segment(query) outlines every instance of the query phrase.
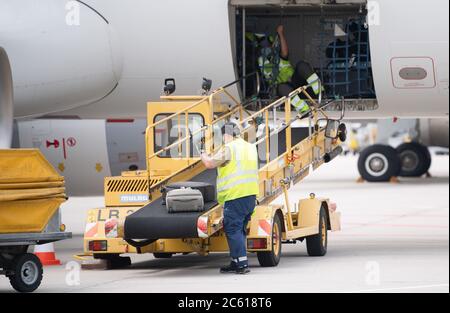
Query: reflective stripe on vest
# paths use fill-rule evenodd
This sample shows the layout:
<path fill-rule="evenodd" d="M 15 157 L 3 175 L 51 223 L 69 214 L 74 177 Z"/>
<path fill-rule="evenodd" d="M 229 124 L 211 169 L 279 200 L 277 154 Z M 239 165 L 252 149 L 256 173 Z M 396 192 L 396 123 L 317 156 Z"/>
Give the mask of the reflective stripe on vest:
<path fill-rule="evenodd" d="M 223 192 L 244 184 L 251 183 L 258 183 L 258 179 L 253 176 L 251 178 L 250 176 L 246 178 L 241 178 L 232 182 L 225 184 L 218 188 L 218 193 Z M 224 201 L 232 200 L 233 199 L 228 199 Z"/>
<path fill-rule="evenodd" d="M 219 204 L 222 204 L 228 201 L 259 194 L 258 169 L 258 157 L 256 147 L 253 145 L 240 138 L 226 145 L 231 150 L 231 160 L 224 166 L 218 168 L 217 188 Z"/>
<path fill-rule="evenodd" d="M 291 64 L 288 60 L 281 59 L 280 61 L 279 68 L 279 74 L 277 78 L 277 83 L 281 84 L 286 83 L 290 81 L 295 71 Z"/>
<path fill-rule="evenodd" d="M 220 185 L 224 185 L 228 180 L 232 180 L 237 178 L 241 176 L 254 176 L 258 175 L 258 170 L 243 170 L 222 178 L 218 178 L 217 181 L 218 186 Z"/>
<path fill-rule="evenodd" d="M 291 103 L 297 112 L 298 113 L 305 113 L 309 111 L 309 106 L 304 99 L 301 99 L 297 94 L 295 97 L 291 99 Z"/>
<path fill-rule="evenodd" d="M 291 64 L 288 60 L 280 59 L 279 66 L 279 71 L 277 79 L 277 83 L 280 84 L 286 83 L 290 81 L 295 71 Z M 258 64 L 266 80 L 272 79 L 273 73 L 273 67 L 274 67 L 273 63 L 268 60 L 267 57 L 265 60 L 263 57 L 259 57 L 258 62 Z"/>
<path fill-rule="evenodd" d="M 315 94 L 317 95 L 321 92 L 320 89 L 320 80 L 319 76 L 315 73 L 314 72 L 307 80 L 308 84 L 311 85 L 312 88 Z"/>

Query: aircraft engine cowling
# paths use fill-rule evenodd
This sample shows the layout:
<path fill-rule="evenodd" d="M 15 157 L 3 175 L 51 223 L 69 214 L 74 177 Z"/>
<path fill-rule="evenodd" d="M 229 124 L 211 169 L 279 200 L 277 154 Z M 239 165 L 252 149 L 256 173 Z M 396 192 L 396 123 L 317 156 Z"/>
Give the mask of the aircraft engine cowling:
<path fill-rule="evenodd" d="M 13 87 L 11 70 L 8 56 L 5 50 L 0 46 L 0 148 L 9 148 L 11 144 L 12 137 L 13 115 Z"/>
<path fill-rule="evenodd" d="M 19 0 L 0 3 L 0 30 L 1 44 L 8 53 L 14 80 L 14 117 L 40 116 L 51 113 L 55 113 L 93 103 L 107 96 L 116 88 L 122 74 L 122 57 L 115 31 L 106 18 L 93 8 L 80 1 L 38 0 Z"/>

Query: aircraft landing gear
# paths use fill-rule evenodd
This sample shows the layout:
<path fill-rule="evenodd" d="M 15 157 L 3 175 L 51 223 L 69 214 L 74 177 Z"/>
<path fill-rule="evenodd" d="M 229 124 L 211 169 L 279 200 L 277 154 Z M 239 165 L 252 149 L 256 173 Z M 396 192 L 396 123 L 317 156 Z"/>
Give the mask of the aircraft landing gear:
<path fill-rule="evenodd" d="M 405 177 L 420 177 L 428 173 L 432 163 L 431 155 L 427 147 L 421 144 L 414 142 L 409 143 L 405 143 L 401 145 L 396 149 L 401 161 L 402 166 L 400 176 Z"/>
<path fill-rule="evenodd" d="M 431 164 L 431 155 L 427 147 L 415 142 L 405 143 L 395 149 L 389 146 L 377 144 L 369 147 L 363 150 L 360 155 L 358 163 L 358 170 L 363 180 L 370 182 L 389 182 L 394 178 L 399 176 L 404 177 L 420 177 L 427 174 Z"/>
<path fill-rule="evenodd" d="M 399 176 L 401 169 L 401 162 L 395 149 L 389 146 L 376 144 L 364 149 L 361 153 L 358 162 L 358 169 L 360 174 L 365 181 L 372 182 L 387 182 L 391 180 L 391 178 Z"/>

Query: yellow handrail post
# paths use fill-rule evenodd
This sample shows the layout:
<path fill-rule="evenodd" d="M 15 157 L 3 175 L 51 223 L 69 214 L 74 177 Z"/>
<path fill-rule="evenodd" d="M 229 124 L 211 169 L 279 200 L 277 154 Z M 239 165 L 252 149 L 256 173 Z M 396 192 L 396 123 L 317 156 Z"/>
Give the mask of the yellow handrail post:
<path fill-rule="evenodd" d="M 185 134 L 186 142 L 185 140 L 186 148 L 186 156 L 188 164 L 189 164 L 190 152 L 190 138 L 189 121 L 189 116 L 187 111 L 185 114 Z"/>
<path fill-rule="evenodd" d="M 281 183 L 284 195 L 285 200 L 285 204 L 287 212 L 287 216 L 288 226 L 289 230 L 293 230 L 294 228 L 293 222 L 291 209 L 289 201 L 288 190 L 287 185 L 288 187 L 288 182 L 284 180 L 280 182 Z"/>
<path fill-rule="evenodd" d="M 269 112 L 267 109 L 265 112 L 265 129 L 266 135 L 265 133 L 266 143 L 266 162 L 269 163 L 270 161 L 270 139 L 269 132 L 270 134 L 269 119 Z"/>
<path fill-rule="evenodd" d="M 287 126 L 286 131 L 286 152 L 290 153 L 291 149 L 291 135 L 292 137 L 291 128 L 291 122 L 290 124 L 291 118 L 291 99 L 292 98 L 288 97 L 285 102 L 285 122 Z"/>
<path fill-rule="evenodd" d="M 146 160 L 147 178 L 147 179 L 149 183 L 151 178 L 150 171 L 150 141 L 149 143 L 150 133 L 151 127 L 148 125 L 145 132 L 145 136 L 146 152 Z"/>
<path fill-rule="evenodd" d="M 178 157 L 180 158 L 182 155 L 182 146 L 181 139 L 182 135 L 181 128 L 181 115 L 178 115 L 177 120 L 178 118 L 178 141 L 181 143 L 178 146 Z"/>

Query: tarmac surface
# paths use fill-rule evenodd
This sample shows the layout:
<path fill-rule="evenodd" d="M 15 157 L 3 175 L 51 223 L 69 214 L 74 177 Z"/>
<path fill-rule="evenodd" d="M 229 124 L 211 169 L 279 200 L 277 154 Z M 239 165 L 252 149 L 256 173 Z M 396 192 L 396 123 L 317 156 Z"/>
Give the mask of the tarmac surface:
<path fill-rule="evenodd" d="M 38 292 L 190 292 L 276 292 L 449 292 L 449 156 L 434 156 L 431 172 L 433 178 L 403 179 L 397 184 L 379 184 L 357 183 L 356 157 L 351 156 L 339 158 L 310 175 L 306 180 L 291 189 L 290 200 L 307 197 L 311 191 L 320 196 L 328 197 L 338 204 L 338 210 L 342 212 L 342 232 L 330 233 L 328 253 L 325 257 L 315 258 L 307 256 L 305 244 L 283 245 L 283 256 L 277 268 L 260 268 L 255 255 L 250 255 L 251 274 L 244 276 L 218 274 L 218 268 L 230 261 L 226 254 L 215 254 L 205 257 L 193 255 L 175 256 L 171 259 L 154 259 L 152 255 L 132 256 L 133 266 L 127 269 L 110 271 L 100 270 L 79 270 L 78 263 L 74 262 L 73 255 L 82 252 L 82 232 L 86 208 L 102 206 L 102 198 L 74 198 L 64 206 L 64 221 L 75 234 L 74 239 L 56 244 L 57 254 L 64 265 L 45 268 L 43 284 Z M 0 292 L 13 292 L 6 278 L 0 276 Z"/>

